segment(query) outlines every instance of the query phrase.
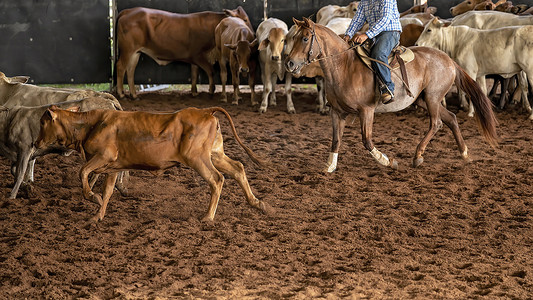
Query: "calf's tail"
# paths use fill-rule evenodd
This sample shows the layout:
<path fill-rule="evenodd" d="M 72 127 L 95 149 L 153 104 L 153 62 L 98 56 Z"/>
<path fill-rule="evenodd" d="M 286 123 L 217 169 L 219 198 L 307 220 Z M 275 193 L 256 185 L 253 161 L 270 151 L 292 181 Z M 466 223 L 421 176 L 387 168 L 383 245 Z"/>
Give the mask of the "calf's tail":
<path fill-rule="evenodd" d="M 467 94 L 475 108 L 475 115 L 482 134 L 487 141 L 492 147 L 496 147 L 498 143 L 498 136 L 496 130 L 498 123 L 492 108 L 493 107 L 492 103 L 474 80 L 455 62 L 456 70 L 456 85 Z"/>
<path fill-rule="evenodd" d="M 224 109 L 220 107 L 213 107 L 208 109 L 211 110 L 211 114 L 213 115 L 217 112 L 220 112 L 224 114 L 229 122 L 230 123 L 233 134 L 236 140 L 239 144 L 245 151 L 254 162 L 255 163 L 261 166 L 265 166 L 269 164 L 268 163 L 255 154 L 252 150 L 245 145 L 239 137 L 237 133 L 232 119 L 228 112 Z"/>

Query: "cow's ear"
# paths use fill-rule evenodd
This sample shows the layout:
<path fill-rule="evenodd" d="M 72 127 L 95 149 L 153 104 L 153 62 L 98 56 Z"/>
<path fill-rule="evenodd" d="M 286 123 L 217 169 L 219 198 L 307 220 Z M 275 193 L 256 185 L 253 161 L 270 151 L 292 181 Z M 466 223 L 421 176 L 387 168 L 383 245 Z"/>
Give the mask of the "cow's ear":
<path fill-rule="evenodd" d="M 225 9 L 223 11 L 226 15 L 227 16 L 231 17 L 235 17 L 238 15 L 234 12 L 236 11 Z"/>
<path fill-rule="evenodd" d="M 250 47 L 253 48 L 257 47 L 259 43 L 258 42 L 257 38 L 255 39 L 250 43 Z"/>
<path fill-rule="evenodd" d="M 57 106 L 55 105 L 51 105 L 53 106 L 50 106 L 49 110 L 55 111 L 61 109 Z"/>
<path fill-rule="evenodd" d="M 29 78 L 28 76 L 13 76 L 15 77 L 8 78 L 9 83 L 12 84 L 22 83 L 23 84 L 28 82 Z"/>
<path fill-rule="evenodd" d="M 269 41 L 270 40 L 266 39 L 262 41 L 259 45 L 258 50 L 262 50 L 268 47 Z"/>
<path fill-rule="evenodd" d="M 237 45 L 235 44 L 224 44 L 224 46 L 225 46 L 231 49 L 231 50 L 235 50 L 237 49 Z"/>
<path fill-rule="evenodd" d="M 79 106 L 75 106 L 65 109 L 69 111 L 72 112 L 79 112 L 80 108 Z"/>

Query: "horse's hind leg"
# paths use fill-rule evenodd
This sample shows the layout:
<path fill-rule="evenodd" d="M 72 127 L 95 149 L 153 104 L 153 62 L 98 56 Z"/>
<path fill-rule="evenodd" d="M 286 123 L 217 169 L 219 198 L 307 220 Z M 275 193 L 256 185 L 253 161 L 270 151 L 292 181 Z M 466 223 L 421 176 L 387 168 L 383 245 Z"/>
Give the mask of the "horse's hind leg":
<path fill-rule="evenodd" d="M 440 100 L 443 97 L 438 97 L 438 98 L 426 100 L 426 108 L 428 112 L 430 119 L 430 125 L 429 129 L 424 137 L 420 143 L 418 144 L 413 162 L 413 167 L 418 167 L 423 161 L 423 154 L 429 142 L 433 137 L 438 130 L 442 127 L 442 122 L 440 116 L 439 110 L 441 109 L 441 105 Z M 443 106 L 442 109 L 446 109 Z"/>
<path fill-rule="evenodd" d="M 458 124 L 455 114 L 446 109 L 440 108 L 440 116 L 442 120 L 451 130 L 454 136 L 460 152 L 463 159 L 467 161 L 469 160 L 467 147 L 465 143 Z"/>

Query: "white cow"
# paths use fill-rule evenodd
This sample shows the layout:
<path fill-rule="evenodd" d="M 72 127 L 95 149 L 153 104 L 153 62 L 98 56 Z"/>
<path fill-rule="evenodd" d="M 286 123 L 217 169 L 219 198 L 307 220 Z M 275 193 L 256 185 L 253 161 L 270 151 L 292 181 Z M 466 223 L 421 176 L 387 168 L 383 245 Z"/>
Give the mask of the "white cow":
<path fill-rule="evenodd" d="M 456 17 L 451 21 L 450 25 L 455 26 L 464 25 L 472 28 L 481 29 L 494 29 L 511 26 L 518 26 L 533 25 L 533 16 L 518 16 L 513 14 L 497 11 L 471 11 Z M 527 97 L 528 89 L 526 75 L 523 73 L 518 73 L 518 91 L 521 93 L 516 93 L 515 97 L 513 97 L 513 101 L 518 102 L 521 97 L 524 106 L 528 111 L 532 111 Z M 502 92 L 502 97 L 500 100 L 500 107 L 503 108 L 506 98 L 506 93 Z M 466 100 L 464 94 L 461 92 L 461 98 L 462 106 L 466 106 Z"/>
<path fill-rule="evenodd" d="M 339 18 L 334 18 L 330 19 L 326 25 L 326 27 L 330 29 L 338 35 L 344 34 L 350 23 L 352 19 L 351 18 L 337 17 Z"/>
<path fill-rule="evenodd" d="M 325 26 L 332 18 L 340 18 L 338 17 L 347 18 L 353 18 L 357 10 L 360 1 L 354 1 L 343 7 L 336 5 L 328 5 L 320 8 L 316 15 L 316 23 L 320 24 Z"/>
<path fill-rule="evenodd" d="M 531 85 L 533 76 L 533 61 L 529 58 L 533 57 L 533 26 L 517 26 L 488 30 L 475 29 L 465 26 L 446 26 L 437 17 L 427 25 L 417 41 L 417 45 L 436 48 L 445 52 L 461 66 L 470 76 L 476 80 L 486 94 L 485 74 L 499 74 L 505 77 L 509 77 L 522 71 L 526 74 Z M 473 109 L 471 105 L 469 116 L 473 115 Z M 533 115 L 529 118 L 533 119 Z"/>
<path fill-rule="evenodd" d="M 259 59 L 261 67 L 261 73 L 263 84 L 263 90 L 262 101 L 259 110 L 260 114 L 266 112 L 268 107 L 268 100 L 270 95 L 270 105 L 276 105 L 276 99 L 275 86 L 278 78 L 283 81 L 285 74 L 285 68 L 282 59 L 283 49 L 285 42 L 286 35 L 288 32 L 288 26 L 281 20 L 274 18 L 269 18 L 261 23 L 256 30 L 256 34 L 259 45 Z M 287 99 L 287 113 L 295 113 L 292 97 L 290 80 L 286 80 L 285 88 Z"/>

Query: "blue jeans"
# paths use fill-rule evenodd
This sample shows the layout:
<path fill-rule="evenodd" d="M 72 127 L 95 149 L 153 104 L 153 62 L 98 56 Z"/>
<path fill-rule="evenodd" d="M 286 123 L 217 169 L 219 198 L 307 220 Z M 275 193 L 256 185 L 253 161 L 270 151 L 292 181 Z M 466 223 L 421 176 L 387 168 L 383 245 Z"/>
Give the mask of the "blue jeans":
<path fill-rule="evenodd" d="M 383 31 L 374 38 L 374 44 L 369 55 L 373 58 L 381 61 L 388 65 L 388 57 L 392 51 L 394 47 L 398 44 L 400 37 L 400 32 L 396 31 Z M 394 92 L 394 84 L 391 79 L 391 74 L 390 69 L 380 63 L 372 62 L 372 65 L 378 76 L 391 92 Z"/>

